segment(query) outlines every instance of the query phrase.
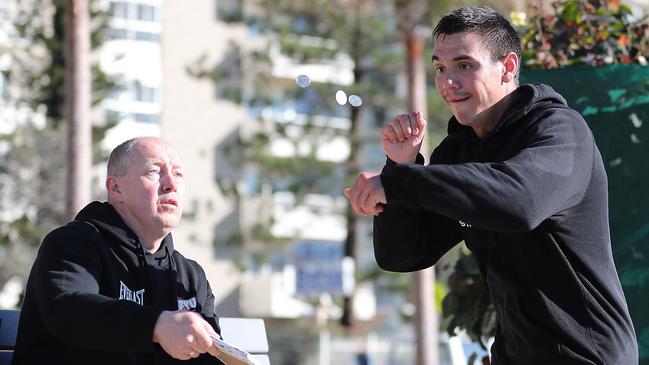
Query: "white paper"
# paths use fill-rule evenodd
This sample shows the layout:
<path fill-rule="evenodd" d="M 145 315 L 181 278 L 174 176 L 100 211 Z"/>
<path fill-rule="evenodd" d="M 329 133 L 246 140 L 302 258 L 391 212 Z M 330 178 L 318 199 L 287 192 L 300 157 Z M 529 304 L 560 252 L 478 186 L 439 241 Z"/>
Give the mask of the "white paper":
<path fill-rule="evenodd" d="M 258 363 L 249 353 L 234 346 L 222 340 L 217 337 L 212 336 L 213 344 L 220 350 L 221 354 L 216 358 L 218 358 L 227 365 L 258 365 Z"/>

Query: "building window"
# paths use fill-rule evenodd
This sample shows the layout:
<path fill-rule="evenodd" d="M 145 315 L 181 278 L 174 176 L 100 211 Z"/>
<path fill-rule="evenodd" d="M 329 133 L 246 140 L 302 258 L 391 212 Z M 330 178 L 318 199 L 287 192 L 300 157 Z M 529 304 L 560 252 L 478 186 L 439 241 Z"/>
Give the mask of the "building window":
<path fill-rule="evenodd" d="M 127 116 L 125 114 L 115 110 L 107 109 L 105 113 L 105 117 L 106 121 L 110 123 L 115 122 L 119 122 Z"/>
<path fill-rule="evenodd" d="M 159 123 L 159 114 L 139 113 L 135 113 L 121 112 L 113 110 L 107 110 L 105 115 L 107 122 L 120 122 L 126 119 L 130 119 L 142 123 Z"/>
<path fill-rule="evenodd" d="M 128 37 L 127 31 L 125 29 L 109 28 L 107 31 L 107 37 L 110 39 L 127 39 Z"/>
<path fill-rule="evenodd" d="M 156 114 L 135 113 L 133 115 L 136 122 L 147 123 L 158 123 L 159 119 L 159 116 L 160 115 Z"/>
<path fill-rule="evenodd" d="M 0 0 L 0 15 L 5 16 L 3 17 L 8 17 L 10 14 L 8 0 Z"/>
<path fill-rule="evenodd" d="M 136 101 L 140 102 L 151 103 L 156 103 L 158 100 L 158 90 L 157 88 L 145 86 L 140 83 L 136 81 L 135 84 L 135 91 Z"/>
<path fill-rule="evenodd" d="M 158 43 L 159 41 L 159 34 L 147 32 L 141 32 L 137 31 L 135 35 L 135 39 L 141 41 L 151 42 Z"/>
<path fill-rule="evenodd" d="M 126 30 L 128 29 L 114 28 L 109 28 L 107 31 L 107 35 L 108 39 L 114 40 L 125 39 L 134 39 L 138 41 L 157 43 L 159 43 L 159 34 L 155 33 L 147 32 L 141 32 L 139 31 L 135 32 Z"/>
<path fill-rule="evenodd" d="M 113 18 L 124 19 L 136 19 L 140 21 L 153 22 L 159 22 L 159 13 L 158 15 L 159 8 L 155 6 L 147 4 L 137 4 L 121 1 L 114 1 L 110 3 L 110 13 Z"/>
<path fill-rule="evenodd" d="M 119 100 L 123 90 L 120 84 L 120 87 L 114 89 L 110 91 L 109 92 L 106 97 L 106 99 L 113 100 Z"/>
<path fill-rule="evenodd" d="M 156 22 L 158 21 L 158 8 L 154 6 L 150 5 L 142 4 L 137 4 L 137 19 L 141 21 Z"/>
<path fill-rule="evenodd" d="M 124 2 L 111 2 L 110 5 L 110 14 L 115 18 L 125 19 L 129 19 L 128 4 Z"/>

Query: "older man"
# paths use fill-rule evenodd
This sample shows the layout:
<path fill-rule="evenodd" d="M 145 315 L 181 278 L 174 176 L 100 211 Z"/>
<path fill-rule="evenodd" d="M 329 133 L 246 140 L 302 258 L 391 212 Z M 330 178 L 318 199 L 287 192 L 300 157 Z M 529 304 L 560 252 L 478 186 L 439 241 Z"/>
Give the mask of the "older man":
<path fill-rule="evenodd" d="M 202 268 L 194 261 L 187 259 L 174 249 L 170 232 L 181 220 L 184 184 L 183 168 L 176 152 L 170 144 L 159 138 L 145 137 L 126 141 L 114 149 L 109 158 L 106 184 L 108 203 L 94 202 L 83 208 L 74 221 L 51 232 L 44 240 L 31 272 L 22 309 L 13 364 L 172 364 L 184 359 L 193 364 L 221 364 L 213 355 L 219 354 L 210 337 L 220 332 L 214 309 L 213 295 Z"/>

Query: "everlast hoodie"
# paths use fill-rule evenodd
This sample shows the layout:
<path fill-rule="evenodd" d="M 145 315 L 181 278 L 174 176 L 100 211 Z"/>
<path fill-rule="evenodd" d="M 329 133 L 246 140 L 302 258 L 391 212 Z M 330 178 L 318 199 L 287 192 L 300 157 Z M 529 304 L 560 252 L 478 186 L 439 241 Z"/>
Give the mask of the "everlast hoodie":
<path fill-rule="evenodd" d="M 470 127 L 460 125 L 454 117 L 449 121 L 448 136 L 434 151 L 426 167 L 420 154 L 417 164 L 396 164 L 388 159 L 380 177 L 388 201 L 383 212 L 374 219 L 374 249 L 378 265 L 389 271 L 412 271 L 429 267 L 458 242 L 464 241 L 477 260 L 483 279 L 496 311 L 498 324 L 491 352 L 493 365 L 513 364 L 566 365 L 577 364 L 638 365 L 638 350 L 634 331 L 612 256 L 608 219 L 607 180 L 602 160 L 587 124 L 577 112 L 569 108 L 561 96 L 545 85 L 523 85 L 511 94 L 509 104 L 492 135 L 479 139 Z"/>
<path fill-rule="evenodd" d="M 187 259 L 174 249 L 171 234 L 167 235 L 156 253 L 150 254 L 144 250 L 134 232 L 128 227 L 110 204 L 94 202 L 84 208 L 72 222 L 51 232 L 44 240 L 40 248 L 29 278 L 21 314 L 13 364 L 121 364 L 222 364 L 208 353 L 187 362 L 173 359 L 152 341 L 154 326 L 161 311 L 183 309 L 197 312 L 219 332 L 218 319 L 214 313 L 214 298 L 202 268 L 194 261 Z"/>

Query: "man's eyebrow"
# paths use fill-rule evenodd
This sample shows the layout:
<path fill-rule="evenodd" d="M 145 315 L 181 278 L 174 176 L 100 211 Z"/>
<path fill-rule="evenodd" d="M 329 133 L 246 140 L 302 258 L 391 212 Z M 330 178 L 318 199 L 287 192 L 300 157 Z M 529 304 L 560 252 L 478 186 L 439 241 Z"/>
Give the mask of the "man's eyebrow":
<path fill-rule="evenodd" d="M 153 158 L 149 158 L 145 160 L 146 165 L 147 164 L 154 165 L 158 165 L 162 163 L 164 163 L 161 159 Z"/>
<path fill-rule="evenodd" d="M 471 60 L 475 60 L 474 58 L 468 55 L 461 55 L 453 58 L 452 61 L 456 61 Z M 432 57 L 432 61 L 439 61 L 439 57 L 434 54 Z"/>

